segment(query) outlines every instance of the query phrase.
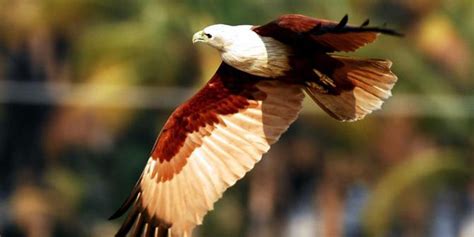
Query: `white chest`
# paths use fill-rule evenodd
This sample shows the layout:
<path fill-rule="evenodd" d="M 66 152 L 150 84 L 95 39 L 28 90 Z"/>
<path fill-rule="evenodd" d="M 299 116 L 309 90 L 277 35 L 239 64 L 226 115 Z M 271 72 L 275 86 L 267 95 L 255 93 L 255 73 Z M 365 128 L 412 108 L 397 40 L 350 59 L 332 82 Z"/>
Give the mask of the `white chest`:
<path fill-rule="evenodd" d="M 290 69 L 288 56 L 291 55 L 291 51 L 289 47 L 274 39 L 269 37 L 261 37 L 253 31 L 251 30 L 250 27 L 244 31 L 233 39 L 232 42 L 226 45 L 225 49 L 221 54 L 223 61 L 232 66 L 238 69 L 251 74 L 264 77 L 276 77 L 284 75 L 284 73 Z"/>

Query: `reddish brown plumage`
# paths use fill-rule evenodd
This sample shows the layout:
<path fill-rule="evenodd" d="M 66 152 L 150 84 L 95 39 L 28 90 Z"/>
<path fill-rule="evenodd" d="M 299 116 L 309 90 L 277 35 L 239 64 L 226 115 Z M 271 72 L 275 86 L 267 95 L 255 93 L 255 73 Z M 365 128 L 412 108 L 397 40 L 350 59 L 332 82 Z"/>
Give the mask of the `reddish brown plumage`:
<path fill-rule="evenodd" d="M 169 236 L 189 236 L 193 228 L 202 222 L 203 217 L 225 190 L 246 174 L 296 118 L 301 108 L 305 90 L 318 105 L 331 116 L 342 121 L 357 120 L 376 109 L 390 96 L 390 91 L 397 79 L 390 71 L 391 63 L 387 60 L 345 58 L 328 53 L 338 51 L 352 51 L 375 40 L 379 33 L 398 35 L 395 31 L 373 27 L 367 27 L 368 20 L 358 27 L 347 25 L 347 15 L 339 22 L 317 19 L 301 15 L 289 14 L 262 26 L 254 27 L 254 31 L 261 36 L 271 37 L 291 48 L 292 55 L 288 55 L 290 68 L 284 76 L 276 78 L 265 78 L 248 74 L 223 63 L 208 83 L 194 96 L 176 109 L 165 124 L 153 148 L 146 167 L 129 198 L 111 218 L 115 218 L 123 214 L 131 207 L 128 216 L 116 236 L 126 236 L 132 229 L 132 236 Z"/>
<path fill-rule="evenodd" d="M 347 15 L 338 22 L 313 18 L 297 14 L 287 14 L 267 24 L 252 29 L 261 36 L 271 37 L 291 46 L 295 53 L 290 59 L 290 64 L 293 69 L 288 72 L 288 76 L 298 83 L 304 83 L 308 85 L 307 91 L 318 105 L 331 116 L 341 121 L 351 121 L 363 118 L 367 114 L 380 107 L 366 105 L 363 113 L 356 108 L 358 99 L 365 100 L 354 95 L 347 96 L 359 88 L 368 89 L 370 93 L 379 88 L 371 89 L 374 83 L 374 77 L 379 77 L 386 81 L 378 82 L 379 86 L 384 83 L 381 93 L 385 96 L 377 95 L 373 100 L 385 100 L 397 77 L 390 72 L 391 63 L 385 60 L 363 59 L 348 60 L 328 53 L 339 51 L 353 51 L 375 40 L 380 33 L 399 36 L 402 34 L 389 29 L 374 27 L 368 27 L 368 20 L 359 26 L 347 25 L 348 19 Z M 368 81 L 351 79 L 350 74 L 355 70 L 363 77 L 367 77 Z M 372 67 L 373 70 L 367 71 L 367 67 Z M 371 103 L 379 103 L 372 100 Z M 381 64 L 372 63 L 376 61 Z"/>
<path fill-rule="evenodd" d="M 195 170 L 191 170 L 189 162 L 194 162 L 193 168 L 197 166 L 196 161 L 198 157 L 194 157 L 194 161 L 189 160 L 202 145 L 208 144 L 200 151 L 215 158 L 221 156 L 222 161 L 206 161 L 215 168 L 215 173 L 205 174 L 201 173 L 193 175 L 217 178 L 221 184 L 212 183 L 212 192 L 200 191 L 206 187 L 184 184 L 184 190 L 177 190 L 173 192 L 185 192 L 177 197 L 175 193 L 168 193 L 169 197 L 175 199 L 184 198 L 202 200 L 200 196 L 189 196 L 197 192 L 202 195 L 211 195 L 205 199 L 216 200 L 226 188 L 242 177 L 252 167 L 278 138 L 296 118 L 301 106 L 303 95 L 301 86 L 288 84 L 271 79 L 254 76 L 237 70 L 223 63 L 211 80 L 194 96 L 187 102 L 182 105 L 171 115 L 157 141 L 147 166 L 131 195 L 122 206 L 111 218 L 115 218 L 121 215 L 132 206 L 127 218 L 116 236 L 125 236 L 132 228 L 139 233 L 146 231 L 167 233 L 166 229 L 171 228 L 175 223 L 165 216 L 153 214 L 156 210 L 151 205 L 148 197 L 156 195 L 150 185 L 160 186 L 156 189 L 164 189 L 164 185 L 176 182 L 176 176 L 187 177 L 189 183 L 198 182 L 199 177 L 189 177 L 189 172 L 200 172 Z M 202 206 L 194 206 L 193 201 L 180 201 L 181 205 L 190 206 L 194 225 L 200 222 L 202 217 L 211 207 L 202 210 Z M 209 139 L 215 131 L 220 129 L 220 139 L 225 139 L 231 143 L 233 138 L 239 140 L 234 144 L 226 144 L 221 141 Z M 225 148 L 232 154 L 237 149 L 243 149 L 238 154 L 245 154 L 250 157 L 233 156 L 234 161 L 227 160 L 231 157 L 225 158 Z M 179 222 L 180 226 L 175 232 L 188 232 L 190 228 L 182 229 L 184 224 Z M 190 143 L 189 137 L 196 133 L 197 138 Z M 232 118 L 232 114 L 248 114 Z M 215 145 L 228 146 L 221 150 Z M 187 166 L 188 174 L 181 174 Z M 241 134 L 233 133 L 236 129 L 243 132 Z M 171 206 L 172 210 L 179 207 Z M 228 131 L 226 136 L 222 131 Z M 181 182 L 173 185 L 183 185 Z M 245 164 L 238 163 L 245 160 Z M 244 121 L 241 124 L 235 121 Z M 218 149 L 213 151 L 209 148 Z M 210 205 L 206 203 L 199 205 Z"/>
<path fill-rule="evenodd" d="M 249 105 L 248 100 L 253 97 L 251 92 L 257 90 L 252 86 L 261 78 L 247 74 L 232 68 L 226 64 L 222 64 L 216 73 L 206 85 L 195 95 L 191 99 L 179 106 L 166 122 L 156 142 L 151 155 L 152 159 L 158 159 L 160 163 L 171 160 L 181 149 L 188 134 L 198 131 L 198 129 L 218 122 L 217 115 L 224 115 L 236 113 L 240 110 L 245 108 Z M 173 168 L 169 163 L 157 171 L 162 177 L 158 179 L 164 181 L 171 179 L 174 173 L 179 173 L 180 169 L 186 164 L 185 158 L 181 158 L 178 163 Z M 184 150 L 180 157 L 185 157 L 189 155 L 192 150 Z"/>
<path fill-rule="evenodd" d="M 347 16 L 343 18 L 340 22 L 319 19 L 297 14 L 288 14 L 280 17 L 276 20 L 261 26 L 255 27 L 254 31 L 263 36 L 271 37 L 305 51 L 331 52 L 340 51 L 353 51 L 364 45 L 374 41 L 379 33 L 397 35 L 401 34 L 388 29 L 373 27 L 367 27 L 366 25 L 356 26 L 347 25 Z"/>

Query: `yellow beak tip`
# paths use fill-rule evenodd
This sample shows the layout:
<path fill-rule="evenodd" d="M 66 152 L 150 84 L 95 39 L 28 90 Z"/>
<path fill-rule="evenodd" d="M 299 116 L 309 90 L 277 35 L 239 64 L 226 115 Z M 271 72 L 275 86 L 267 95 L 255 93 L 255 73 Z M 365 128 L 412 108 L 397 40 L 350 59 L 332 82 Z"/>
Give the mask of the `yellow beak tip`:
<path fill-rule="evenodd" d="M 197 32 L 193 35 L 192 41 L 194 45 L 196 43 L 198 42 L 202 42 L 204 38 L 203 37 L 203 32 L 201 31 Z"/>

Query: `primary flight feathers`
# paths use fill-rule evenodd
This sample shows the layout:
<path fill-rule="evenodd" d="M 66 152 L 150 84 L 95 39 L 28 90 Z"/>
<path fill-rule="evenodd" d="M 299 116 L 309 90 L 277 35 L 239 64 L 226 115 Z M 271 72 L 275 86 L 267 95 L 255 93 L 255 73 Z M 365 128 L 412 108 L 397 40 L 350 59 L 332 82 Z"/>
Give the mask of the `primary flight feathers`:
<path fill-rule="evenodd" d="M 390 97 L 392 88 L 398 78 L 390 71 L 391 62 L 387 60 L 350 58 L 327 53 L 339 51 L 352 51 L 375 40 L 378 34 L 400 35 L 396 32 L 385 28 L 368 27 L 368 20 L 360 26 L 347 26 L 347 15 L 339 22 L 316 19 L 301 15 L 283 15 L 276 20 L 261 26 L 238 26 L 216 25 L 210 26 L 194 35 L 193 42 L 202 42 L 220 51 L 223 62 L 211 80 L 194 96 L 175 110 L 164 126 L 157 140 L 144 170 L 130 196 L 111 219 L 121 216 L 129 209 L 127 217 L 116 236 L 190 236 L 194 227 L 202 223 L 203 218 L 227 188 L 243 177 L 252 168 L 296 119 L 301 109 L 305 91 L 319 106 L 331 116 L 342 121 L 355 121 L 380 108 L 384 100 Z"/>

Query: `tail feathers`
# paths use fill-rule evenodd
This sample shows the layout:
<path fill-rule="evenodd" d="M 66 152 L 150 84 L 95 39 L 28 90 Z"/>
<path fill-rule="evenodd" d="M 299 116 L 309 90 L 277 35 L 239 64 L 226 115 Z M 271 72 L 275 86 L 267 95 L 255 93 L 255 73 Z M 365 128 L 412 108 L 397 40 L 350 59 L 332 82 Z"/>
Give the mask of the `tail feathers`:
<path fill-rule="evenodd" d="M 337 67 L 330 75 L 318 75 L 322 81 L 331 81 L 329 84 L 335 87 L 333 91 L 322 90 L 321 87 L 313 83 L 308 83 L 306 89 L 307 94 L 327 113 L 336 119 L 343 121 L 354 121 L 362 119 L 368 114 L 375 110 L 380 109 L 383 102 L 391 96 L 391 91 L 398 78 L 389 70 L 392 64 L 389 60 L 373 59 L 361 59 L 344 57 L 331 55 L 332 58 L 340 62 L 341 66 Z M 338 84 L 343 85 L 339 89 Z"/>

